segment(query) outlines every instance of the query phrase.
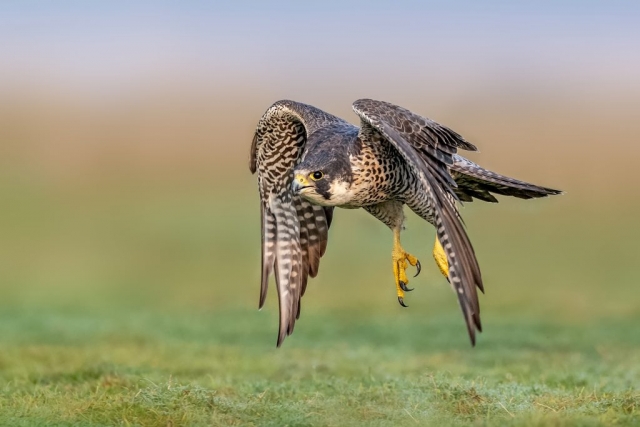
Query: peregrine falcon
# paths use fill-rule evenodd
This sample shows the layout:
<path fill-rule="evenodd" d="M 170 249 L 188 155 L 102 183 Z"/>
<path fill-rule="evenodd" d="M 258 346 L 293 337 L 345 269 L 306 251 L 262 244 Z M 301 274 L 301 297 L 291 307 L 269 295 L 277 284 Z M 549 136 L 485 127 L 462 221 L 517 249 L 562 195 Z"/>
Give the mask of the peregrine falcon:
<path fill-rule="evenodd" d="M 417 258 L 403 249 L 399 240 L 404 220 L 404 205 L 435 227 L 436 235 L 433 253 L 437 266 L 457 295 L 472 345 L 475 345 L 475 333 L 482 330 L 477 288 L 484 292 L 480 269 L 457 207 L 458 202 L 471 202 L 474 198 L 489 202 L 498 202 L 493 193 L 526 199 L 537 198 L 562 192 L 531 184 L 492 172 L 457 154 L 458 148 L 475 152 L 477 148 L 451 129 L 396 105 L 368 99 L 354 101 L 352 108 L 360 119 L 360 128 L 315 107 L 286 99 L 274 103 L 259 120 L 251 146 L 250 169 L 257 177 L 261 204 L 262 271 L 259 307 L 264 305 L 270 275 L 274 273 L 278 294 L 280 319 L 277 346 L 291 333 L 300 314 L 300 300 L 305 291 L 308 279 L 317 276 L 320 258 L 325 254 L 334 207 L 362 208 L 389 227 L 393 233 L 392 265 L 398 301 L 405 308 L 405 292 L 410 291 L 406 271 L 410 264 L 420 272 L 421 265 Z"/>

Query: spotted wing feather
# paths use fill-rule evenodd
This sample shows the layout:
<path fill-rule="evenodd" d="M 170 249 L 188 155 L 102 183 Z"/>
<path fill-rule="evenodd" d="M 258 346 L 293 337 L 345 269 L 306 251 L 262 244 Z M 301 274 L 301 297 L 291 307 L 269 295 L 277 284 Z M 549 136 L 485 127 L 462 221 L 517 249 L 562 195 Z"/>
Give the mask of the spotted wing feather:
<path fill-rule="evenodd" d="M 386 102 L 367 99 L 362 99 L 354 102 L 353 107 L 357 114 L 366 114 L 368 124 L 383 122 L 409 143 L 410 147 L 433 169 L 434 177 L 446 187 L 455 187 L 456 183 L 446 168 L 454 163 L 453 158 L 459 148 L 471 151 L 477 151 L 476 147 L 454 131 L 427 118 L 417 115 L 406 109 Z M 366 126 L 361 132 L 367 132 Z M 382 130 L 372 125 L 378 131 Z"/>
<path fill-rule="evenodd" d="M 456 195 L 454 191 L 456 184 L 449 171 L 458 148 L 473 150 L 477 149 L 456 133 L 428 119 L 419 116 L 407 110 L 389 103 L 365 99 L 356 101 L 353 105 L 354 110 L 361 118 L 361 137 L 365 139 L 370 132 L 378 132 L 394 146 L 420 181 L 433 208 L 434 223 L 438 238 L 445 251 L 449 266 L 449 280 L 457 295 L 466 323 L 471 343 L 475 344 L 475 330 L 481 331 L 480 312 L 476 288 L 484 290 L 479 266 L 473 249 L 457 211 L 455 204 Z"/>
<path fill-rule="evenodd" d="M 252 173 L 257 172 L 261 206 L 262 256 L 262 272 L 259 308 L 265 303 L 270 275 L 274 274 L 278 293 L 280 319 L 277 346 L 281 345 L 285 337 L 293 332 L 296 320 L 300 314 L 300 300 L 305 291 L 309 275 L 314 278 L 318 271 L 320 258 L 326 250 L 328 231 L 332 216 L 332 209 L 314 205 L 293 194 L 291 190 L 294 169 L 304 152 L 307 135 L 327 125 L 341 120 L 309 105 L 288 101 L 278 101 L 267 110 L 258 123 L 251 148 L 250 169 Z"/>

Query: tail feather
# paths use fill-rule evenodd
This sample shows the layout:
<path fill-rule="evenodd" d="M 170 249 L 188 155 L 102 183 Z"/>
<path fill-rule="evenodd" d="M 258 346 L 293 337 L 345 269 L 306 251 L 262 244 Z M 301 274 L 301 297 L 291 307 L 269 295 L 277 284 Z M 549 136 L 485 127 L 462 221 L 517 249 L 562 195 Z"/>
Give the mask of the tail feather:
<path fill-rule="evenodd" d="M 467 159 L 456 154 L 454 157 L 454 162 L 450 167 L 450 171 L 457 184 L 457 188 L 453 188 L 460 200 L 470 202 L 475 198 L 485 201 L 495 203 L 499 201 L 490 193 L 526 199 L 545 197 L 551 195 L 562 194 L 562 191 L 536 185 L 498 174 L 483 168 Z"/>

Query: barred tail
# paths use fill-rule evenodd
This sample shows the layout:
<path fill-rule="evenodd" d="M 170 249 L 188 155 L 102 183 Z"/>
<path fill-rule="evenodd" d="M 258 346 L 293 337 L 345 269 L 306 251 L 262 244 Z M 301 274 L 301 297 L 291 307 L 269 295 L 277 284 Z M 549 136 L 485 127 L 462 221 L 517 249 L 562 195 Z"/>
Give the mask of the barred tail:
<path fill-rule="evenodd" d="M 553 195 L 562 194 L 562 191 L 536 185 L 498 174 L 483 168 L 467 159 L 456 154 L 454 157 L 454 163 L 450 167 L 450 171 L 458 186 L 454 190 L 460 200 L 470 202 L 475 198 L 485 201 L 494 203 L 498 201 L 492 193 L 526 199 L 545 197 L 549 195 Z"/>

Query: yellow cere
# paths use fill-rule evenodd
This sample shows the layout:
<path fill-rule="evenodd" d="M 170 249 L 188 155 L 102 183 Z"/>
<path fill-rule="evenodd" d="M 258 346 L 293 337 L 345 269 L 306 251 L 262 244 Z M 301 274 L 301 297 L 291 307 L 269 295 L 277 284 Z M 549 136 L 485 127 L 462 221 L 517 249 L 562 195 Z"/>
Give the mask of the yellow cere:
<path fill-rule="evenodd" d="M 301 174 L 297 174 L 295 177 L 295 180 L 300 184 L 303 186 L 308 186 L 309 184 L 309 182 L 305 176 Z"/>

